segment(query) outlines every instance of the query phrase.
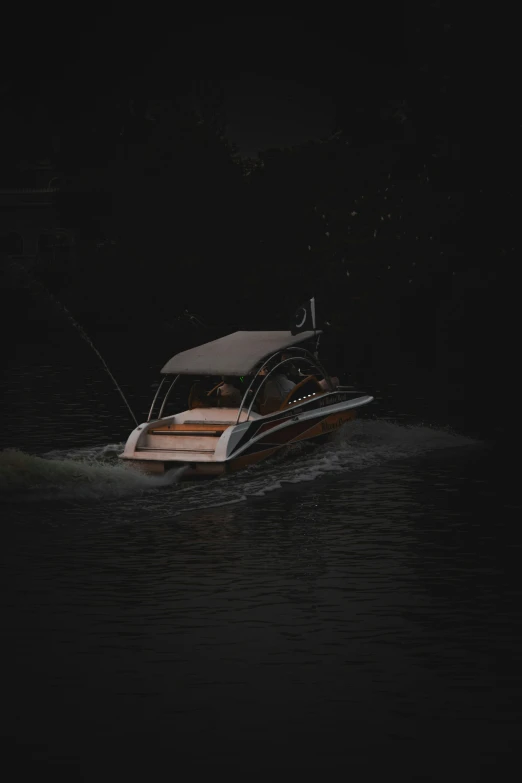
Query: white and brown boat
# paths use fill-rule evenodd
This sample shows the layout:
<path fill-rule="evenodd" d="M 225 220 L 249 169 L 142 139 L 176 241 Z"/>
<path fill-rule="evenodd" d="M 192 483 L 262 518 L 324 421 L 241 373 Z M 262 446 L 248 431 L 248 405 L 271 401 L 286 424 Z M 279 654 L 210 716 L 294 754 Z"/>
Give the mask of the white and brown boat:
<path fill-rule="evenodd" d="M 239 470 L 268 457 L 291 444 L 314 439 L 321 442 L 342 426 L 354 420 L 358 409 L 372 401 L 372 397 L 334 383 L 314 353 L 303 345 L 318 338 L 320 331 L 310 331 L 292 335 L 290 331 L 238 331 L 221 338 L 175 355 L 161 370 L 163 377 L 155 396 L 146 422 L 138 426 L 129 437 L 120 458 L 147 472 L 160 473 L 173 468 L 185 467 L 184 476 L 214 476 Z M 178 390 L 188 379 L 191 383 L 187 410 L 171 415 L 164 415 L 172 389 L 178 382 Z M 283 400 L 270 395 L 270 388 L 279 373 L 290 369 L 299 372 L 296 383 Z M 219 394 L 223 376 L 233 376 L 242 392 L 235 400 Z M 154 419 L 156 405 L 160 411 Z"/>

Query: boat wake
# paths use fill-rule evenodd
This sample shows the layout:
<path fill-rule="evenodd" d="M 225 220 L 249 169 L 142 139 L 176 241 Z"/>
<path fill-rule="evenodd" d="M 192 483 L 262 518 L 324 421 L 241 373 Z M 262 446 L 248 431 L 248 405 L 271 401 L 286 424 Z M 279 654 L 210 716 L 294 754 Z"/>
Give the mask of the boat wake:
<path fill-rule="evenodd" d="M 477 440 L 455 433 L 449 429 L 436 429 L 429 426 L 403 425 L 391 420 L 381 419 L 376 420 L 358 419 L 351 425 L 340 431 L 330 443 L 319 447 L 309 443 L 295 444 L 266 462 L 262 462 L 236 474 L 213 482 L 196 493 L 193 487 L 183 484 L 176 486 L 176 503 L 172 511 L 174 516 L 196 510 L 228 505 L 254 498 L 260 498 L 290 486 L 323 478 L 339 476 L 432 452 L 434 450 L 477 445 Z"/>
<path fill-rule="evenodd" d="M 131 499 L 147 494 L 147 509 L 175 516 L 193 511 L 238 503 L 254 497 L 260 498 L 290 485 L 313 481 L 321 477 L 340 475 L 441 449 L 471 445 L 477 441 L 450 431 L 424 426 L 406 426 L 393 421 L 360 419 L 339 433 L 331 443 L 316 447 L 309 443 L 297 444 L 266 462 L 262 462 L 237 474 L 204 482 L 200 480 L 179 483 L 184 469 L 170 471 L 162 476 L 144 475 L 118 461 L 116 455 L 122 452 L 123 443 L 87 448 L 51 451 L 42 456 L 34 456 L 12 448 L 0 452 L 0 497 L 24 500 L 60 499 L 78 501 L 121 499 Z"/>
<path fill-rule="evenodd" d="M 68 500 L 101 500 L 107 498 L 135 496 L 174 484 L 182 471 L 173 471 L 161 476 L 148 476 L 116 462 L 117 454 L 122 452 L 123 444 L 112 444 L 106 446 L 63 451 L 53 451 L 39 457 L 14 449 L 7 449 L 0 452 L 0 497 L 6 499 L 29 500 L 61 499 Z"/>

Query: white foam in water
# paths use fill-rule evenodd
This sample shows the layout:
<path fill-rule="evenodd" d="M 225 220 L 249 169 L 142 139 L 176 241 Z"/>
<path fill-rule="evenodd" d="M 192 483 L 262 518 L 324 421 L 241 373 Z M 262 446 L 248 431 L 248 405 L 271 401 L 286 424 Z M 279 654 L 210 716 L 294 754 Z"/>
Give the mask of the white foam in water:
<path fill-rule="evenodd" d="M 428 426 L 406 426 L 387 420 L 366 420 L 360 419 L 340 431 L 331 443 L 314 448 L 310 443 L 297 444 L 266 461 L 253 466 L 239 473 L 198 488 L 197 493 L 193 487 L 183 486 L 176 487 L 176 500 L 172 510 L 173 515 L 242 502 L 252 497 L 263 497 L 288 485 L 312 481 L 320 477 L 340 475 L 397 460 L 427 453 L 436 449 L 450 448 L 475 444 L 475 440 L 454 433 L 450 430 L 435 429 Z"/>
<path fill-rule="evenodd" d="M 66 452 L 59 458 L 56 451 L 52 458 L 35 456 L 15 449 L 6 449 L 0 453 L 0 494 L 21 497 L 26 500 L 48 498 L 75 499 L 98 499 L 136 495 L 175 483 L 182 471 L 173 471 L 161 476 L 151 476 L 143 474 L 120 463 L 103 463 L 104 449 L 87 449 L 79 450 L 74 453 Z"/>
<path fill-rule="evenodd" d="M 320 477 L 339 475 L 444 448 L 472 445 L 476 440 L 447 431 L 426 426 L 410 426 L 382 420 L 358 420 L 341 430 L 331 443 L 313 448 L 309 443 L 298 444 L 266 461 L 233 475 L 204 482 L 178 484 L 183 468 L 158 476 L 145 475 L 117 460 L 117 455 L 123 450 L 123 444 L 112 444 L 87 448 L 52 451 L 40 458 L 11 448 L 0 452 L 0 494 L 33 499 L 52 498 L 97 500 L 130 497 L 161 490 L 161 495 L 155 497 L 163 504 L 167 500 L 170 511 L 174 516 L 188 511 L 239 503 L 252 496 L 261 497 L 290 484 L 312 481 Z M 167 497 L 163 494 L 171 487 Z"/>
<path fill-rule="evenodd" d="M 42 455 L 45 459 L 68 459 L 76 461 L 89 461 L 91 462 L 109 460 L 117 456 L 123 452 L 125 443 L 118 443 L 71 449 L 52 450 Z"/>

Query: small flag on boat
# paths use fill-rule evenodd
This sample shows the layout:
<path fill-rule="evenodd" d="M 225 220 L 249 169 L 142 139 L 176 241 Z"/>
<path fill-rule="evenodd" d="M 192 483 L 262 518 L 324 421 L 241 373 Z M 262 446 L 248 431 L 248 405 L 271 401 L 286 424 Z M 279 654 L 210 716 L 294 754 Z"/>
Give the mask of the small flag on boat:
<path fill-rule="evenodd" d="M 315 296 L 302 305 L 296 310 L 290 334 L 295 335 L 303 331 L 316 330 L 315 305 Z"/>

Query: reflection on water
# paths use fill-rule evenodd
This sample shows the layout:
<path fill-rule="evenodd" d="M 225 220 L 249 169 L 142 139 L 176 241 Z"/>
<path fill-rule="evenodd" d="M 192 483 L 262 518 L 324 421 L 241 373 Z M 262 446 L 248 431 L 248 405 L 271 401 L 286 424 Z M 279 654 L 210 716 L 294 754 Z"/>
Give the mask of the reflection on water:
<path fill-rule="evenodd" d="M 363 420 L 330 447 L 300 448 L 242 473 L 207 483 L 168 483 L 162 478 L 140 476 L 117 462 L 116 454 L 130 423 L 98 376 L 72 399 L 47 367 L 39 379 L 40 407 L 27 419 L 32 381 L 19 369 L 9 441 L 0 458 L 3 506 L 0 547 L 8 591 L 3 592 L 3 640 L 9 680 L 4 691 L 4 736 L 13 738 L 5 759 L 74 760 L 89 780 L 156 779 L 167 763 L 174 770 L 228 767 L 245 780 L 310 769 L 370 772 L 399 764 L 406 780 L 478 779 L 489 762 L 499 767 L 517 745 L 520 714 L 522 649 L 516 635 L 521 597 L 517 527 L 521 506 L 509 453 L 438 427 L 402 424 L 381 418 Z"/>

